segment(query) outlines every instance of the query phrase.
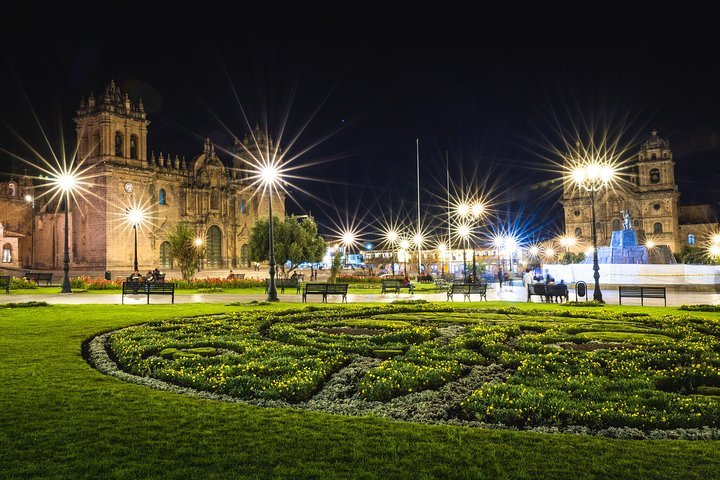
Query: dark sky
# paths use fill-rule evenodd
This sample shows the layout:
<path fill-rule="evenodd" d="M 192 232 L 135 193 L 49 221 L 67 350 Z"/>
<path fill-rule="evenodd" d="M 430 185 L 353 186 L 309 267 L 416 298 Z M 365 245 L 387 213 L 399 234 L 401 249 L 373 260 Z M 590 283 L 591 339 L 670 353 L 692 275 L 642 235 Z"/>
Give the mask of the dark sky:
<path fill-rule="evenodd" d="M 714 24 L 701 19 L 643 17 L 609 21 L 572 18 L 482 18 L 469 15 L 360 13 L 333 14 L 296 9 L 247 12 L 164 22 L 150 18 L 102 27 L 99 17 L 80 19 L 73 15 L 36 20 L 2 31 L 0 90 L 2 148 L 28 156 L 8 127 L 45 153 L 41 132 L 33 118 L 30 103 L 54 146 L 59 145 L 61 125 L 68 142 L 75 144 L 72 117 L 81 96 L 101 92 L 112 77 L 134 99 L 142 97 L 150 117 L 149 149 L 192 157 L 201 151 L 203 138 L 209 136 L 223 148 L 246 133 L 242 110 L 252 124 L 266 122 L 276 138 L 287 114 L 283 145 L 298 136 L 287 152 L 299 155 L 297 174 L 310 179 L 294 180 L 293 197 L 299 205 L 287 204 L 296 213 L 312 212 L 326 230 L 356 220 L 361 226 L 379 218 L 412 213 L 415 207 L 415 139 L 419 137 L 423 215 L 427 224 L 439 210 L 426 205 L 444 203 L 445 151 L 455 187 L 482 188 L 493 202 L 495 223 L 521 225 L 529 236 L 541 236 L 557 227 L 561 214 L 553 184 L 543 183 L 558 177 L 550 160 L 560 161 L 552 150 L 563 146 L 562 135 L 606 130 L 626 145 L 634 145 L 655 128 L 672 143 L 682 203 L 717 202 L 720 117 L 719 46 Z M 24 167 L 1 156 L 0 172 L 21 172 Z"/>

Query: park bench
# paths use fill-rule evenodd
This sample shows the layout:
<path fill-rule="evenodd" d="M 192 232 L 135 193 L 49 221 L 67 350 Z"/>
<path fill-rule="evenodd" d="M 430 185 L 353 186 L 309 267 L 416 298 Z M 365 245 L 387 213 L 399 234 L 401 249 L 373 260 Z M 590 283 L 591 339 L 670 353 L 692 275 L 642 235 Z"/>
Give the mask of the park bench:
<path fill-rule="evenodd" d="M 174 297 L 175 283 L 154 282 L 125 281 L 122 285 L 122 295 L 121 300 L 124 305 L 124 295 L 147 295 L 147 304 L 149 304 L 150 296 L 153 295 L 171 295 L 173 305 L 174 303 Z"/>
<path fill-rule="evenodd" d="M 568 288 L 566 284 L 549 285 L 541 283 L 530 285 L 528 292 L 528 296 L 527 300 L 530 301 L 533 295 L 541 296 L 545 302 L 552 303 L 553 301 L 561 303 L 563 300 L 567 302 L 569 298 Z"/>
<path fill-rule="evenodd" d="M 461 294 L 464 296 L 464 300 L 470 301 L 470 295 L 477 294 L 481 297 L 479 298 L 487 300 L 486 294 L 487 290 L 487 283 L 480 283 L 478 284 L 454 284 L 449 287 L 447 291 L 447 300 L 450 302 L 455 294 Z"/>
<path fill-rule="evenodd" d="M 302 302 L 306 302 L 307 296 L 315 294 L 322 295 L 323 303 L 327 303 L 327 295 L 342 295 L 342 302 L 347 303 L 347 299 L 348 283 L 338 283 L 334 284 L 328 283 L 304 283 L 302 291 Z"/>
<path fill-rule="evenodd" d="M 234 274 L 229 274 L 227 278 L 229 280 L 242 280 L 245 278 L 245 274 L 243 273 L 232 273 Z"/>
<path fill-rule="evenodd" d="M 414 294 L 414 286 L 411 284 L 403 284 L 402 280 L 390 279 L 388 280 L 381 280 L 381 293 L 385 293 L 389 291 L 394 291 L 394 293 L 399 293 L 400 289 L 404 288 L 408 290 L 410 294 Z"/>
<path fill-rule="evenodd" d="M 436 279 L 435 282 L 435 289 L 436 293 L 439 292 L 446 292 L 448 288 L 448 282 L 444 279 Z"/>
<path fill-rule="evenodd" d="M 300 284 L 298 278 L 276 278 L 275 283 L 276 289 L 280 290 L 280 293 L 284 293 L 285 288 L 296 288 L 296 293 L 300 293 Z M 268 291 L 269 285 L 269 279 L 266 279 L 265 286 L 265 293 L 269 292 Z"/>
<path fill-rule="evenodd" d="M 34 281 L 38 286 L 41 281 L 44 281 L 46 286 L 50 285 L 52 281 L 53 273 L 51 272 L 28 272 L 24 274 L 24 278 L 30 281 Z"/>
<path fill-rule="evenodd" d="M 428 274 L 424 274 L 426 275 L 418 275 L 417 277 L 417 281 L 420 283 L 432 283 L 434 279 L 433 279 L 432 275 Z"/>
<path fill-rule="evenodd" d="M 9 293 L 11 278 L 10 276 L 0 276 L 0 289 L 5 289 L 6 293 L 9 294 Z"/>
<path fill-rule="evenodd" d="M 644 298 L 663 299 L 665 306 L 667 306 L 666 295 L 666 291 L 665 287 L 654 287 L 632 286 L 619 286 L 619 302 L 622 306 L 622 298 L 641 298 L 641 305 L 644 305 Z"/>

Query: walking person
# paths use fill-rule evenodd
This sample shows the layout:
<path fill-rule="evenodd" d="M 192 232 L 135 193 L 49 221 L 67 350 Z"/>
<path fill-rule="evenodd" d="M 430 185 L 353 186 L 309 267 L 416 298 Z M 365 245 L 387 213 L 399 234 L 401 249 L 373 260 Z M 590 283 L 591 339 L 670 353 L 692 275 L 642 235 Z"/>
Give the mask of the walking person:
<path fill-rule="evenodd" d="M 525 272 L 522 277 L 524 288 L 525 286 L 527 297 L 527 301 L 530 302 L 531 300 L 531 291 L 534 280 L 534 276 L 531 272 L 529 268 L 526 268 Z"/>
<path fill-rule="evenodd" d="M 500 267 L 498 271 L 497 276 L 499 283 L 499 290 L 502 290 L 504 278 L 505 278 L 504 273 L 502 267 Z"/>

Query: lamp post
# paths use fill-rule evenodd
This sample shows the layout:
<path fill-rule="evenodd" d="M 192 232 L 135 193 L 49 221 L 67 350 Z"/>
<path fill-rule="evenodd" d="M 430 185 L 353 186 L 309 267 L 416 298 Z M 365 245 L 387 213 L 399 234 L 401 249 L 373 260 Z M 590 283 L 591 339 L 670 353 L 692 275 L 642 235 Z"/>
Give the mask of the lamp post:
<path fill-rule="evenodd" d="M 613 178 L 614 172 L 611 166 L 605 163 L 600 163 L 596 161 L 591 161 L 581 165 L 576 166 L 572 171 L 572 177 L 577 186 L 589 192 L 591 203 L 592 224 L 591 229 L 593 245 L 593 266 L 594 288 L 593 299 L 599 303 L 605 303 L 602 297 L 599 280 L 600 277 L 597 250 L 597 242 L 595 200 L 596 192 L 609 183 Z"/>
<path fill-rule="evenodd" d="M 458 235 L 463 241 L 463 267 L 464 283 L 467 283 L 467 269 L 466 254 L 466 250 L 468 239 L 470 235 L 470 228 L 467 224 L 463 224 L 458 227 Z"/>
<path fill-rule="evenodd" d="M 134 206 L 126 210 L 126 215 L 127 221 L 131 224 L 134 232 L 134 264 L 133 262 L 134 271 L 139 271 L 138 268 L 138 226 L 144 222 L 145 216 L 145 212 L 140 208 Z"/>
<path fill-rule="evenodd" d="M 278 167 L 273 164 L 269 164 L 262 167 L 260 174 L 263 183 L 268 194 L 269 224 L 269 275 L 268 294 L 267 301 L 272 302 L 278 302 L 279 300 L 276 287 L 275 276 L 274 236 L 273 227 L 272 200 L 272 195 L 275 184 L 279 177 L 279 173 Z"/>
<path fill-rule="evenodd" d="M 444 260 L 447 249 L 447 247 L 444 243 L 440 243 L 437 247 L 438 250 L 440 255 L 441 267 L 440 273 L 440 277 L 441 279 L 444 274 Z"/>
<path fill-rule="evenodd" d="M 422 273 L 421 269 L 422 265 L 421 261 L 422 253 L 422 246 L 424 239 L 421 233 L 418 233 L 413 236 L 413 242 L 417 246 L 418 260 L 418 278 Z"/>
<path fill-rule="evenodd" d="M 35 200 L 33 195 L 26 194 L 24 198 L 26 202 L 30 205 L 32 218 L 31 216 L 31 268 L 34 268 L 35 264 L 34 248 L 35 240 L 34 241 L 35 233 Z"/>
<path fill-rule="evenodd" d="M 68 172 L 64 172 L 52 180 L 60 190 L 64 204 L 64 243 L 63 266 L 64 275 L 60 293 L 72 293 L 69 275 L 70 266 L 69 245 L 69 217 L 68 213 L 70 202 L 70 195 L 77 185 L 77 180 L 74 175 Z"/>
<path fill-rule="evenodd" d="M 398 231 L 391 229 L 386 232 L 385 236 L 385 240 L 391 251 L 392 252 L 391 257 L 391 271 L 392 275 L 395 275 L 395 251 L 397 244 L 399 236 Z"/>
<path fill-rule="evenodd" d="M 204 243 L 204 241 L 202 237 L 196 237 L 193 242 L 200 255 L 200 261 L 198 267 L 199 271 L 203 267 L 202 260 L 203 256 L 202 254 L 202 250 Z"/>

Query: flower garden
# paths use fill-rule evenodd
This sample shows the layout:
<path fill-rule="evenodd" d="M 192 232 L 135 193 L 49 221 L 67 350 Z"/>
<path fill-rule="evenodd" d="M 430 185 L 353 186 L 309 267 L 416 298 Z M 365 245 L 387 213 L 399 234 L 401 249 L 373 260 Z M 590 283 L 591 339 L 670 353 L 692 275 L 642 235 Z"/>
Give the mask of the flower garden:
<path fill-rule="evenodd" d="M 705 432 L 702 438 L 720 438 L 720 323 L 690 315 L 652 316 L 644 313 L 608 312 L 598 309 L 521 310 L 513 308 L 459 308 L 429 304 L 319 309 L 314 307 L 273 312 L 244 312 L 152 322 L 115 331 L 95 338 L 88 346 L 91 361 L 101 370 L 139 383 L 232 401 L 242 401 L 269 406 L 287 406 L 351 415 L 374 414 L 408 421 L 595 433 L 632 431 L 639 439 L 687 429 Z"/>

